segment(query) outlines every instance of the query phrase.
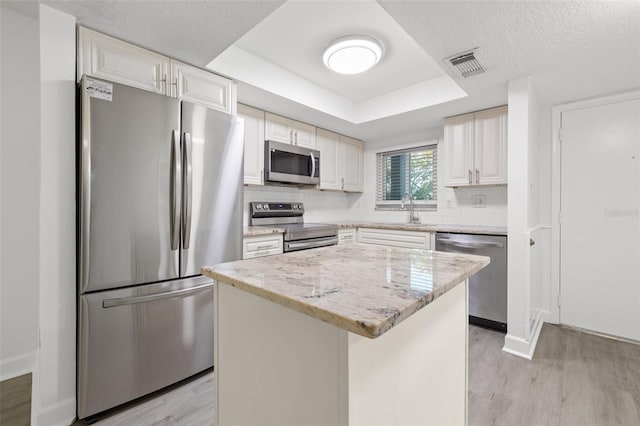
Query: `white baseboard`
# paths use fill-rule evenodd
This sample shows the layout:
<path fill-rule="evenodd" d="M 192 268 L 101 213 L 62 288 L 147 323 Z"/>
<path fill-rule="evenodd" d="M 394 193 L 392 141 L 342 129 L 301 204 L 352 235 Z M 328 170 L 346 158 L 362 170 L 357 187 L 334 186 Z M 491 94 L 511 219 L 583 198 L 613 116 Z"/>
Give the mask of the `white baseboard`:
<path fill-rule="evenodd" d="M 544 322 L 541 315 L 539 315 L 534 322 L 531 332 L 531 337 L 528 341 L 519 337 L 513 336 L 508 334 L 505 338 L 505 344 L 502 350 L 507 353 L 531 360 L 535 351 L 535 350 L 542 326 Z"/>
<path fill-rule="evenodd" d="M 36 356 L 36 351 L 29 353 L 1 360 L 0 363 L 0 381 L 11 379 L 25 374 L 32 373 L 34 369 Z"/>
<path fill-rule="evenodd" d="M 38 410 L 37 423 L 39 425 L 64 426 L 69 426 L 75 421 L 76 415 L 76 398 L 70 398 L 68 399 L 47 407 L 42 408 Z"/>

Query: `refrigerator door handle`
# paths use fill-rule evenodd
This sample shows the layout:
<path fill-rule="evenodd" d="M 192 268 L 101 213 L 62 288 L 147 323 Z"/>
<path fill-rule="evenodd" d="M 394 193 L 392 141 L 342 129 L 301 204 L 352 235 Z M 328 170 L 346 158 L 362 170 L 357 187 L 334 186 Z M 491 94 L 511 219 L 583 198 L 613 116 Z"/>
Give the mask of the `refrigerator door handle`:
<path fill-rule="evenodd" d="M 81 162 L 82 173 L 81 174 L 81 198 L 79 219 L 80 237 L 79 243 L 80 247 L 79 277 L 80 283 L 80 292 L 85 291 L 89 285 L 90 250 L 91 210 L 91 176 L 92 172 L 91 167 L 91 136 L 90 103 L 86 88 L 87 83 L 86 77 L 82 79 L 82 139 Z"/>
<path fill-rule="evenodd" d="M 183 238 L 182 245 L 183 249 L 189 249 L 190 243 L 192 208 L 192 144 L 191 133 L 185 131 L 182 148 L 183 172 L 183 202 L 182 206 L 183 212 Z"/>
<path fill-rule="evenodd" d="M 171 156 L 170 165 L 170 234 L 171 250 L 176 250 L 179 248 L 180 226 L 180 210 L 178 207 L 178 203 L 180 199 L 180 189 L 179 180 L 181 176 L 180 139 L 179 132 L 176 130 L 172 130 L 172 137 Z"/>
<path fill-rule="evenodd" d="M 214 283 L 210 283 L 190 288 L 148 295 L 123 298 L 105 299 L 102 304 L 104 308 L 109 308 L 119 306 L 144 303 L 178 297 L 184 297 L 213 287 Z"/>

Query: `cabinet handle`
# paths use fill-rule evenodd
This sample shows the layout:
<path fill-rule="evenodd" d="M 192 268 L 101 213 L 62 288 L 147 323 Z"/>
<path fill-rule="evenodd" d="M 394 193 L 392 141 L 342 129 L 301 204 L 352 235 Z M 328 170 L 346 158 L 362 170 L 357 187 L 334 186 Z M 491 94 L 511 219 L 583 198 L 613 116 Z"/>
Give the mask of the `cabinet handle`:
<path fill-rule="evenodd" d="M 344 190 L 344 178 L 341 178 L 341 189 Z"/>
<path fill-rule="evenodd" d="M 298 143 L 298 135 L 296 130 L 295 135 L 295 144 L 297 147 Z"/>
<path fill-rule="evenodd" d="M 264 183 L 264 169 L 262 169 L 260 173 L 260 183 Z"/>
<path fill-rule="evenodd" d="M 163 79 L 161 81 L 163 85 L 163 91 L 165 95 L 169 95 L 170 96 L 172 94 L 167 94 L 167 77 L 166 73 L 164 74 L 163 75 Z"/>
<path fill-rule="evenodd" d="M 476 167 L 475 171 L 476 173 L 476 184 L 480 184 L 479 177 L 479 171 Z"/>
<path fill-rule="evenodd" d="M 294 144 L 293 133 L 293 131 L 290 131 L 290 144 Z"/>
<path fill-rule="evenodd" d="M 472 170 L 470 169 L 468 169 L 468 180 L 469 184 L 472 184 Z"/>

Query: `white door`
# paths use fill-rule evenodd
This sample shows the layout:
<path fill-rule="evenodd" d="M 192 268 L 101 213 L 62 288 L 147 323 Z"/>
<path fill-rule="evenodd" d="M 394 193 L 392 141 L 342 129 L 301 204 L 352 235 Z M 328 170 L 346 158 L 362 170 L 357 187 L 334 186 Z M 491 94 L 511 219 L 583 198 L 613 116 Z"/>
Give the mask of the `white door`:
<path fill-rule="evenodd" d="M 640 114 L 640 99 L 624 101 L 570 111 L 562 113 L 561 163 L 560 288 L 561 294 L 560 323 L 631 339 L 640 340 Z"/>
<path fill-rule="evenodd" d="M 507 106 L 477 112 L 474 114 L 475 124 L 474 157 L 475 162 L 474 179 L 475 184 L 494 185 L 503 184 L 507 184 Z"/>
<path fill-rule="evenodd" d="M 447 177 L 446 186 L 470 186 L 473 182 L 472 170 L 474 167 L 473 155 L 474 143 L 474 113 L 449 118 L 445 120 L 444 137 L 444 141 L 446 153 Z"/>

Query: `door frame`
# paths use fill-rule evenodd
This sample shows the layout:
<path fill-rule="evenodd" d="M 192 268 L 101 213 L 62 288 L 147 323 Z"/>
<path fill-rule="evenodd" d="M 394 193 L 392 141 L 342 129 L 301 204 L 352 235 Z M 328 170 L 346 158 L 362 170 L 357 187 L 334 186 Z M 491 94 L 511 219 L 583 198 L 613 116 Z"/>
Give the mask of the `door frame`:
<path fill-rule="evenodd" d="M 551 194 L 552 198 L 551 203 L 552 242 L 551 247 L 551 295 L 552 299 L 550 316 L 546 319 L 549 323 L 560 324 L 560 298 L 561 284 L 560 280 L 561 266 L 561 217 L 561 165 L 562 155 L 561 142 L 562 114 L 565 112 L 627 101 L 640 98 L 640 90 L 633 90 L 614 94 L 552 106 L 552 135 Z"/>

